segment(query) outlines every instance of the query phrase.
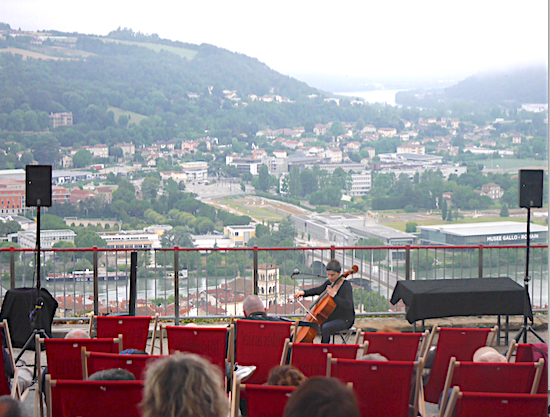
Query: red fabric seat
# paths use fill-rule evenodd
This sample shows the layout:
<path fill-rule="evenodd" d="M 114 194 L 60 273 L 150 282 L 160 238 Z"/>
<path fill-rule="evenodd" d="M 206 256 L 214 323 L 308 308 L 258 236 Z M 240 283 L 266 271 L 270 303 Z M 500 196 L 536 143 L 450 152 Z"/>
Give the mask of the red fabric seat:
<path fill-rule="evenodd" d="M 63 417 L 141 417 L 141 412 L 139 405 L 142 399 L 143 381 L 84 381 L 62 380 L 51 380 L 49 375 L 46 384 L 47 396 L 53 395 L 59 398 L 62 404 L 61 412 L 53 413 L 48 409 L 48 416 Z"/>
<path fill-rule="evenodd" d="M 335 358 L 356 359 L 358 350 L 364 347 L 360 345 L 317 344 L 309 343 L 290 343 L 289 348 L 291 349 L 290 364 L 299 369 L 306 377 L 317 376 L 323 376 L 326 374 L 327 360 L 327 354 L 330 353 Z"/>
<path fill-rule="evenodd" d="M 135 376 L 136 380 L 141 380 L 145 379 L 145 371 L 149 363 L 166 356 L 154 355 L 128 354 L 89 352 L 83 352 L 83 357 L 82 357 L 86 378 L 99 371 L 117 368 L 125 369 L 129 371 Z"/>
<path fill-rule="evenodd" d="M 284 413 L 284 409 L 290 396 L 296 387 L 284 386 L 252 385 L 250 384 L 240 385 L 240 396 L 247 401 L 248 417 L 282 417 Z"/>
<path fill-rule="evenodd" d="M 492 329 L 470 329 L 448 328 L 440 328 L 436 352 L 433 364 L 428 381 L 424 388 L 424 395 L 427 402 L 434 403 L 438 403 L 440 395 L 443 389 L 446 376 L 451 357 L 455 357 L 459 361 L 473 361 L 473 355 L 477 349 L 487 344 L 487 338 Z"/>
<path fill-rule="evenodd" d="M 391 361 L 414 361 L 417 357 L 419 347 L 419 343 L 423 333 L 391 333 L 375 332 L 377 333 L 364 332 L 364 340 L 367 344 L 367 353 L 379 353 Z"/>
<path fill-rule="evenodd" d="M 227 345 L 228 329 L 224 327 L 186 326 L 164 326 L 166 331 L 169 355 L 176 351 L 194 353 L 199 354 L 220 368 L 225 376 L 225 367 L 227 351 Z"/>
<path fill-rule="evenodd" d="M 516 357 L 515 362 L 535 362 L 534 353 L 537 349 L 546 347 L 546 357 L 547 355 L 548 348 L 547 344 L 517 344 Z M 549 361 L 545 360 L 540 382 L 537 393 L 541 394 L 548 392 L 548 362 Z M 544 357 L 544 354 L 540 353 L 542 354 L 538 356 Z"/>
<path fill-rule="evenodd" d="M 151 317 L 141 317 L 125 316 L 121 317 L 111 316 L 98 316 L 94 318 L 97 322 L 97 338 L 105 338 L 116 337 L 121 333 L 123 336 L 123 349 L 129 349 L 146 350 L 149 328 L 151 321 Z"/>

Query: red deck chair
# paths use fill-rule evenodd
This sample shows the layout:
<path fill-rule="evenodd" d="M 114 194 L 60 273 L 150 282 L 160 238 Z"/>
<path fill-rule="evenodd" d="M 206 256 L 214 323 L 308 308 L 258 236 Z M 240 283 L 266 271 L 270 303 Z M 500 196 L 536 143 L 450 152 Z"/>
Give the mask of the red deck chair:
<path fill-rule="evenodd" d="M 252 384 L 261 384 L 266 382 L 271 368 L 278 365 L 284 348 L 285 341 L 290 335 L 290 327 L 294 324 L 291 322 L 282 322 L 259 320 L 236 320 L 236 352 L 230 354 L 232 369 L 234 369 L 234 361 L 241 365 L 254 365 L 258 368 L 247 381 Z"/>
<path fill-rule="evenodd" d="M 135 376 L 136 380 L 141 380 L 145 379 L 145 371 L 149 363 L 166 356 L 155 355 L 127 354 L 89 352 L 82 348 L 83 379 L 85 380 L 89 378 L 89 376 L 99 371 L 117 368 L 125 369 L 129 371 Z"/>
<path fill-rule="evenodd" d="M 246 399 L 248 413 L 248 417 L 282 417 L 284 413 L 284 409 L 290 396 L 297 387 L 291 386 L 277 386 L 246 384 L 240 384 L 240 380 L 234 377 L 231 401 L 231 417 L 238 417 L 240 398 Z"/>
<path fill-rule="evenodd" d="M 535 362 L 533 348 L 533 344 L 525 344 L 521 343 L 516 345 L 516 357 L 515 362 Z M 540 382 L 537 393 L 542 394 L 548 392 L 548 362 L 545 360 L 544 364 Z"/>
<path fill-rule="evenodd" d="M 90 328 L 92 328 L 94 319 L 97 323 L 97 338 L 105 338 L 116 337 L 121 333 L 123 336 L 123 349 L 129 349 L 146 350 L 150 324 L 152 319 L 154 320 L 153 334 L 151 348 L 149 353 L 153 354 L 158 322 L 158 315 L 152 317 L 117 316 L 92 316 L 90 323 Z"/>
<path fill-rule="evenodd" d="M 434 403 L 438 403 L 440 395 L 442 391 L 451 357 L 455 357 L 459 361 L 473 361 L 473 355 L 478 348 L 487 345 L 487 340 L 490 333 L 491 335 L 488 346 L 491 345 L 496 333 L 496 325 L 494 329 L 471 329 L 449 328 L 440 328 L 435 325 L 432 331 L 432 335 L 439 330 L 439 337 L 434 361 L 428 381 L 424 387 L 424 395 L 427 402 Z"/>
<path fill-rule="evenodd" d="M 52 408 L 48 408 L 48 417 L 141 417 L 141 412 L 139 405 L 142 399 L 143 381 L 84 381 L 62 380 L 53 380 L 49 374 L 46 378 L 46 393 L 49 405 L 53 396 L 60 398 L 62 405 L 62 411 L 53 414 Z"/>
<path fill-rule="evenodd" d="M 302 343 L 293 343 L 287 338 L 285 341 L 285 347 L 282 355 L 280 364 L 284 365 L 290 349 L 290 359 L 289 364 L 299 369 L 306 377 L 317 376 L 322 376 L 326 375 L 327 357 L 328 352 L 335 358 L 356 359 L 364 354 L 365 349 L 365 345 L 324 344 Z"/>
<path fill-rule="evenodd" d="M 12 369 L 14 372 L 14 381 L 10 389 L 10 382 L 6 376 L 4 362 L 4 350 L 0 348 L 0 395 L 11 395 L 14 397 L 20 397 L 22 393 L 18 393 L 16 380 L 17 378 L 17 370 L 15 363 L 10 335 L 9 330 L 8 323 L 6 319 L 0 322 L 1 335 L 0 340 L 4 339 L 6 343 L 6 349 L 8 353 L 11 364 Z"/>
<path fill-rule="evenodd" d="M 377 333 L 367 332 L 363 333 L 367 353 L 379 353 L 391 361 L 412 361 L 416 360 L 418 356 L 423 356 L 421 351 L 419 355 L 419 345 L 421 337 L 424 336 L 424 341 L 427 336 L 428 332 L 424 333 L 389 333 L 375 332 Z"/>
<path fill-rule="evenodd" d="M 225 376 L 225 367 L 227 351 L 228 328 L 224 327 L 188 326 L 162 326 L 166 330 L 168 349 L 169 354 L 173 354 L 175 351 L 195 353 L 200 355 L 219 367 Z M 161 347 L 161 354 L 164 352 Z"/>
<path fill-rule="evenodd" d="M 413 362 L 383 361 L 364 361 L 345 359 L 332 359 L 329 353 L 327 361 L 326 377 L 335 377 L 346 383 L 352 383 L 359 403 L 360 410 L 362 417 L 385 417 L 408 416 L 409 410 L 409 401 L 413 392 L 415 415 L 417 415 L 420 406 L 419 389 L 421 378 L 421 361 Z M 413 375 L 416 375 L 415 379 L 416 383 L 412 386 Z"/>
<path fill-rule="evenodd" d="M 454 386 L 459 386 L 461 391 L 475 392 L 514 393 L 535 394 L 539 386 L 541 374 L 543 369 L 543 359 L 537 363 L 487 363 L 459 362 L 453 357 L 450 362 L 441 400 L 441 414 L 443 414 L 447 403 L 450 388 Z"/>
<path fill-rule="evenodd" d="M 448 407 L 443 417 L 451 417 L 455 412 L 455 417 L 546 417 L 548 414 L 548 395 L 542 394 L 524 394 L 502 393 L 482 393 L 460 392 L 458 387 L 455 387 Z"/>
<path fill-rule="evenodd" d="M 36 334 L 37 364 L 37 369 L 41 370 L 41 348 L 42 342 L 45 346 L 48 365 L 48 373 L 53 379 L 82 380 L 83 373 L 82 356 L 82 348 L 91 351 L 96 351 L 110 353 L 118 353 L 122 345 L 122 338 L 88 339 L 53 339 L 55 338 L 42 339 Z M 55 416 L 60 415 L 61 404 L 58 398 L 54 395 L 52 406 Z M 38 392 L 42 393 L 42 377 L 38 377 Z M 43 408 L 42 401 L 40 401 L 40 415 L 43 415 Z"/>

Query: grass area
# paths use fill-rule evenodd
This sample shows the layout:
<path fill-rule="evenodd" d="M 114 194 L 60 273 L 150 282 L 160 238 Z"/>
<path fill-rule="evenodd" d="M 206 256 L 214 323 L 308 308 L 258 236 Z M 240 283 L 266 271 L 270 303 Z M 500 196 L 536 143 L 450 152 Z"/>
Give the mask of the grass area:
<path fill-rule="evenodd" d="M 70 58 L 52 56 L 29 50 L 9 47 L 5 49 L 0 49 L 0 52 L 7 53 L 11 53 L 15 55 L 21 55 L 25 61 L 28 58 L 38 59 L 49 60 L 61 60 L 72 59 Z"/>
<path fill-rule="evenodd" d="M 426 226 L 442 224 L 459 224 L 472 223 L 495 222 L 512 221 L 520 223 L 526 223 L 526 217 L 509 217 L 505 218 L 501 217 L 488 217 L 468 218 L 460 219 L 450 222 L 443 221 L 440 217 L 427 220 L 419 220 L 392 222 L 384 222 L 383 225 L 402 231 L 405 231 L 407 222 L 413 222 L 417 224 L 417 226 Z M 546 225 L 545 220 L 536 219 L 535 221 L 532 217 L 532 223 L 538 224 L 544 226 Z"/>
<path fill-rule="evenodd" d="M 477 163 L 482 164 L 488 169 L 496 169 L 498 164 L 498 168 L 505 169 L 511 169 L 531 167 L 536 168 L 548 168 L 548 161 L 546 160 L 525 159 L 507 158 L 496 158 L 494 159 L 488 159 L 484 160 L 472 161 Z"/>
<path fill-rule="evenodd" d="M 250 206 L 245 204 L 246 200 L 241 198 L 229 197 L 218 200 L 217 202 L 224 205 L 231 207 L 233 209 L 237 210 L 245 215 L 248 215 L 259 221 L 281 221 L 285 216 L 282 214 L 275 212 L 273 208 L 269 206 L 265 206 L 261 208 L 256 206 Z"/>
<path fill-rule="evenodd" d="M 137 113 L 130 111 L 129 111 L 114 107 L 110 107 L 107 109 L 113 111 L 115 118 L 115 122 L 119 123 L 118 122 L 118 120 L 121 115 L 125 115 L 129 117 L 129 124 L 134 124 L 138 125 L 142 122 L 141 121 L 147 118 L 147 116 Z"/>
<path fill-rule="evenodd" d="M 114 39 L 100 38 L 104 42 L 112 42 L 138 46 L 147 48 L 152 50 L 156 52 L 159 52 L 163 50 L 172 53 L 188 60 L 192 60 L 197 53 L 197 51 L 192 50 L 174 46 L 151 43 L 128 41 Z"/>

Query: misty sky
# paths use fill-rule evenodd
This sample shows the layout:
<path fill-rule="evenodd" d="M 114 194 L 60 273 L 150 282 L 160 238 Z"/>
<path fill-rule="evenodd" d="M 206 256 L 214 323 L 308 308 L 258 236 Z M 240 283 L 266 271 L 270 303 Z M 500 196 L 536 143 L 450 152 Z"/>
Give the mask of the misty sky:
<path fill-rule="evenodd" d="M 488 69 L 537 63 L 548 63 L 548 0 L 460 0 L 373 0 L 330 2 L 302 0 L 286 1 L 204 0 L 200 1 L 164 0 L 149 1 L 105 0 L 0 0 L 0 21 L 8 23 L 15 29 L 32 30 L 55 29 L 65 31 L 104 35 L 120 26 L 150 34 L 155 33 L 164 38 L 199 44 L 208 43 L 257 58 L 279 72 L 301 78 L 304 74 L 335 75 L 347 77 L 407 77 L 436 76 L 441 78 L 460 77 Z"/>

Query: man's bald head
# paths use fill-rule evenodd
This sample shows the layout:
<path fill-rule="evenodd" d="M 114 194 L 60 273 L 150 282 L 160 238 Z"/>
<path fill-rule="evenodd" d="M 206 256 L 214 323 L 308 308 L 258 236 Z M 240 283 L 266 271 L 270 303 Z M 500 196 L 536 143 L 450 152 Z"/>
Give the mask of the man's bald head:
<path fill-rule="evenodd" d="M 265 312 L 265 308 L 263 303 L 260 298 L 256 295 L 249 295 L 244 299 L 243 304 L 243 309 L 245 317 L 246 317 L 253 313 L 261 312 Z"/>
<path fill-rule="evenodd" d="M 89 334 L 85 330 L 75 329 L 70 331 L 65 335 L 65 339 L 90 339 L 90 338 Z"/>

